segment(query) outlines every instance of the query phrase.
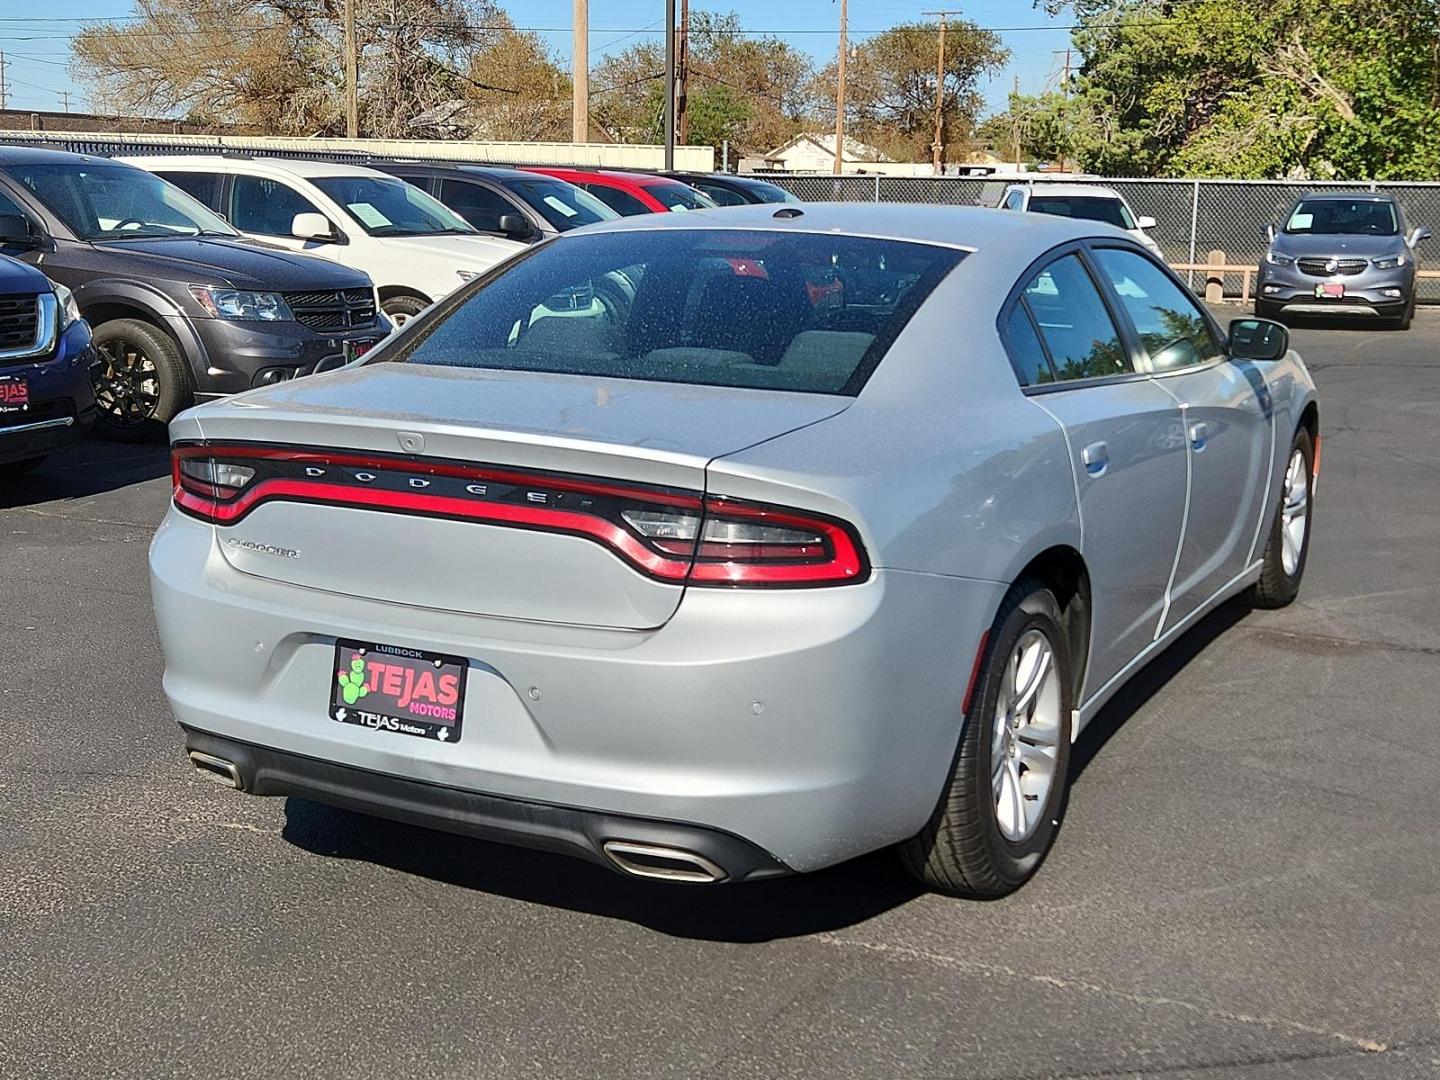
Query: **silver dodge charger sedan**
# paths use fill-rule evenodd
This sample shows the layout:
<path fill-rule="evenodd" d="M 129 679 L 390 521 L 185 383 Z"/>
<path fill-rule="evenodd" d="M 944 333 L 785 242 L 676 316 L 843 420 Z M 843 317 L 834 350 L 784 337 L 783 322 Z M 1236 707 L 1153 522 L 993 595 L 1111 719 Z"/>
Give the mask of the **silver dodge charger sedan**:
<path fill-rule="evenodd" d="M 455 832 L 581 856 L 636 877 L 731 883 L 810 871 L 889 845 L 931 887 L 973 897 L 1004 895 L 1034 873 L 1059 827 L 1072 741 L 1124 682 L 1221 601 L 1245 590 L 1263 607 L 1292 601 L 1305 569 L 1320 434 L 1314 384 L 1281 325 L 1243 318 L 1222 331 L 1168 270 L 1122 231 L 1092 222 L 970 208 L 817 204 L 624 219 L 575 231 L 521 253 L 420 316 L 377 351 L 345 369 L 200 406 L 173 421 L 174 502 L 151 548 L 154 604 L 166 660 L 164 686 L 194 765 L 246 793 L 306 798 Z"/>

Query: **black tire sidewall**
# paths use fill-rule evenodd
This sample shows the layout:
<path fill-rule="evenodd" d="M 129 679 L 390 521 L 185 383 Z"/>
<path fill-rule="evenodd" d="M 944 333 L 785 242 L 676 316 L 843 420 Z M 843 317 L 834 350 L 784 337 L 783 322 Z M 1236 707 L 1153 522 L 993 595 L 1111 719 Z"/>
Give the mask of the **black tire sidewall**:
<path fill-rule="evenodd" d="M 1279 467 L 1272 523 L 1264 555 L 1261 576 L 1253 591 L 1253 598 L 1260 607 L 1272 609 L 1289 605 L 1298 594 L 1308 562 L 1308 555 L 1313 533 L 1315 507 L 1314 500 L 1314 448 L 1308 431 L 1303 427 L 1297 430 Z M 1290 462 L 1297 450 L 1302 453 L 1306 471 L 1308 517 L 1305 535 L 1294 575 L 1286 574 L 1283 563 L 1283 514 L 1287 491 L 1285 479 Z"/>
<path fill-rule="evenodd" d="M 401 295 L 391 297 L 381 302 L 381 311 L 387 315 L 402 314 L 412 319 L 430 306 L 428 302 L 418 297 L 409 295 Z"/>
<path fill-rule="evenodd" d="M 187 366 L 178 346 L 165 332 L 139 320 L 117 319 L 102 324 L 93 330 L 93 340 L 99 366 L 106 364 L 99 351 L 113 342 L 126 341 L 137 346 L 154 365 L 159 389 L 158 399 L 152 418 L 146 423 L 136 426 L 124 426 L 113 421 L 109 412 L 102 406 L 97 411 L 96 423 L 105 434 L 123 439 L 148 439 L 157 437 L 165 428 L 169 421 L 193 401 L 193 392 Z"/>
<path fill-rule="evenodd" d="M 994 869 L 1009 885 L 1018 886 L 1034 873 L 1054 839 L 1064 805 L 1068 778 L 1074 687 L 1073 670 L 1058 604 L 1048 589 L 1039 588 L 1026 594 L 992 631 L 983 672 L 978 682 L 967 723 L 968 760 L 971 774 L 966 780 L 984 795 L 986 836 Z M 1051 644 L 1061 697 L 1060 733 L 1056 756 L 1056 774 L 1036 831 L 1019 844 L 1007 840 L 999 828 L 992 796 L 992 724 L 1010 653 L 1022 635 L 1032 628 L 1042 630 Z"/>

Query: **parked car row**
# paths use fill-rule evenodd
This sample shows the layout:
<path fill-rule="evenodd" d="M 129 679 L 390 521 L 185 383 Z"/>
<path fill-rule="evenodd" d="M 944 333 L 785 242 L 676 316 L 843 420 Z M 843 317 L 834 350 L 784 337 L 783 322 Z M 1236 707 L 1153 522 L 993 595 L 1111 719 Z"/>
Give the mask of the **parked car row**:
<path fill-rule="evenodd" d="M 0 277 L 0 462 L 29 468 L 60 441 L 97 423 L 107 434 L 124 439 L 147 439 L 193 402 L 342 366 L 438 300 L 535 242 L 579 227 L 631 214 L 711 209 L 719 202 L 776 201 L 787 195 L 759 181 L 685 174 L 661 176 L 606 170 L 492 167 L 405 161 L 375 162 L 373 167 L 238 155 L 93 157 L 43 149 L 0 147 L 0 254 L 40 269 L 41 275 L 6 264 Z"/>

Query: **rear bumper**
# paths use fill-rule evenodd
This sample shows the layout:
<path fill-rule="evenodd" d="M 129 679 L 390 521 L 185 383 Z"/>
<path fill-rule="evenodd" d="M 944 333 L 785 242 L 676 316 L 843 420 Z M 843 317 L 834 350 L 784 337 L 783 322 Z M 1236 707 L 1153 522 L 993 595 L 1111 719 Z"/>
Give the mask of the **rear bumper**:
<path fill-rule="evenodd" d="M 646 822 L 642 842 L 658 827 L 728 834 L 796 872 L 817 869 L 905 839 L 923 827 L 946 781 L 960 732 L 960 708 L 976 645 L 1005 591 L 996 583 L 881 570 L 864 584 L 813 590 L 690 589 L 670 622 L 655 630 L 612 630 L 463 615 L 295 587 L 238 572 L 224 559 L 211 528 L 172 511 L 151 548 L 152 589 L 166 666 L 164 688 L 177 720 L 187 731 L 358 771 L 346 787 L 296 789 L 319 800 L 354 805 L 383 777 L 476 796 L 493 816 L 492 799 L 551 808 L 562 817 L 597 815 Z M 333 722 L 328 708 L 338 637 L 467 657 L 464 734 L 453 744 Z M 596 830 L 576 826 L 558 848 L 551 828 L 518 827 L 511 813 L 486 836 L 595 857 Z M 414 811 L 435 827 L 472 831 L 458 816 Z"/>
<path fill-rule="evenodd" d="M 743 882 L 784 875 L 791 872 L 770 854 L 736 836 L 692 825 L 638 818 L 487 795 L 323 761 L 185 728 L 186 751 L 234 765 L 242 791 L 257 795 L 305 797 L 326 804 L 448 832 L 573 856 L 619 870 L 605 850 L 607 844 L 621 843 L 694 854 L 724 872 L 715 882 Z"/>

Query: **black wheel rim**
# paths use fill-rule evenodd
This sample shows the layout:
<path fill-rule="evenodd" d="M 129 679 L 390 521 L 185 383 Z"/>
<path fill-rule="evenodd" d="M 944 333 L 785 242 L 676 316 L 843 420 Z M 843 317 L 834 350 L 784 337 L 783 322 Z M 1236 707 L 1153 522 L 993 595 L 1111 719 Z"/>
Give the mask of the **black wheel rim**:
<path fill-rule="evenodd" d="M 160 390 L 158 371 L 153 361 L 138 344 L 122 338 L 97 346 L 99 362 L 92 370 L 92 383 L 98 406 L 108 422 L 117 427 L 138 428 L 152 421 L 159 406 Z"/>

